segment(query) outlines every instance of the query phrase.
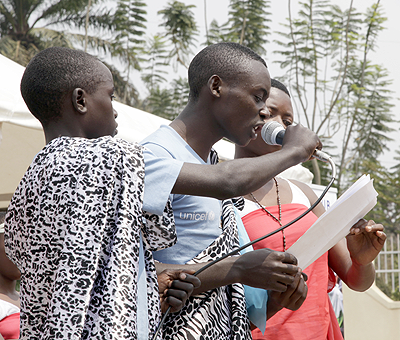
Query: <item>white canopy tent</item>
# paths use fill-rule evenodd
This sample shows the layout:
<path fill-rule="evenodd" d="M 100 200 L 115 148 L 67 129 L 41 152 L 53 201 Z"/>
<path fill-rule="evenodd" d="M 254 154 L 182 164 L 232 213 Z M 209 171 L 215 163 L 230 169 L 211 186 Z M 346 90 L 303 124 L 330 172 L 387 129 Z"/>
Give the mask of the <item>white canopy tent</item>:
<path fill-rule="evenodd" d="M 34 156 L 44 145 L 44 136 L 41 125 L 37 119 L 30 113 L 20 93 L 20 82 L 25 68 L 0 54 L 0 72 L 1 76 L 0 89 L 0 202 L 0 208 L 6 208 L 15 189 Z M 123 104 L 115 101 L 114 106 L 118 113 L 118 137 L 133 142 L 139 142 L 162 125 L 171 123 L 168 120 Z M 234 158 L 234 145 L 228 141 L 222 140 L 213 145 L 221 159 L 225 160 Z M 312 174 L 303 167 L 299 166 L 288 169 L 286 177 L 295 178 L 311 184 Z"/>

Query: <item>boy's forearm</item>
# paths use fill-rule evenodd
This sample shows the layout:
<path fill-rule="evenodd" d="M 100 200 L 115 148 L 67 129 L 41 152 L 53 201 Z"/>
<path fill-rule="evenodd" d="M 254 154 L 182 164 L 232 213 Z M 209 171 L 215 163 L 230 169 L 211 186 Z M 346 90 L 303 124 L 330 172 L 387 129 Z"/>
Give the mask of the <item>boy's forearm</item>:
<path fill-rule="evenodd" d="M 359 265 L 353 262 L 348 272 L 346 278 L 342 280 L 352 289 L 356 291 L 360 291 L 361 292 L 366 290 L 371 287 L 375 279 L 375 270 L 374 266 L 372 262 L 366 265 Z"/>
<path fill-rule="evenodd" d="M 259 188 L 285 169 L 297 164 L 302 160 L 298 155 L 294 149 L 283 149 L 274 153 L 258 157 L 228 161 L 213 165 L 202 165 L 187 163 L 184 164 L 171 193 L 180 194 L 213 197 L 220 199 L 230 198 L 245 195 Z"/>
<path fill-rule="evenodd" d="M 210 290 L 216 288 L 234 283 L 240 281 L 240 277 L 238 274 L 238 269 L 234 265 L 236 257 L 229 257 L 215 264 L 199 274 L 197 277 L 201 280 L 201 286 L 193 291 L 193 295 L 199 294 Z M 208 263 L 189 264 L 185 265 L 175 264 L 166 264 L 157 262 L 156 265 L 157 275 L 161 272 L 166 269 L 170 269 L 193 270 L 197 271 L 206 265 Z"/>
<path fill-rule="evenodd" d="M 200 290 L 195 290 L 195 294 L 219 287 L 235 283 L 241 283 L 253 287 L 282 292 L 287 291 L 287 286 L 292 284 L 299 269 L 295 264 L 297 261 L 295 257 L 289 253 L 277 252 L 266 248 L 260 249 L 238 256 L 234 256 L 226 258 L 216 263 L 200 273 L 198 277 L 201 281 L 201 285 Z M 187 269 L 196 271 L 203 267 L 206 263 L 201 264 L 187 265 L 180 265 L 158 264 L 158 271 L 169 268 L 176 269 Z"/>

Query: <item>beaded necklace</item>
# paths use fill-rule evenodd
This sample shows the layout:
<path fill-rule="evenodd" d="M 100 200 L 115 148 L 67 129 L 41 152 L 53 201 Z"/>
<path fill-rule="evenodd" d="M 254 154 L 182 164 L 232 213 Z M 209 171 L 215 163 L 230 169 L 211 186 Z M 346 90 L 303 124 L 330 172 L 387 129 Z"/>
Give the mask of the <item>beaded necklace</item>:
<path fill-rule="evenodd" d="M 250 193 L 251 196 L 254 201 L 262 210 L 276 221 L 282 228 L 282 222 L 281 224 L 282 216 L 281 203 L 279 193 L 279 188 L 278 183 L 275 177 L 273 179 L 275 183 L 276 186 L 277 202 L 278 207 L 279 211 L 279 219 L 270 212 L 257 200 L 253 194 L 254 193 Z M 283 228 L 282 230 L 283 246 L 284 251 L 286 251 L 286 240 Z"/>

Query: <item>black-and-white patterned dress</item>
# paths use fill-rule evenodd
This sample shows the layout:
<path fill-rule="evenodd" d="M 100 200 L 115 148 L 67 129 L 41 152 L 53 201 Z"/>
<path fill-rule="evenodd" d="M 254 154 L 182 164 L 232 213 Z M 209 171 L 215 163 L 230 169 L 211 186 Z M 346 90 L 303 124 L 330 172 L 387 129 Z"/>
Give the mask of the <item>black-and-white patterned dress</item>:
<path fill-rule="evenodd" d="M 80 138 L 61 137 L 52 141 L 37 155 L 23 178 L 12 199 L 6 219 L 6 241 L 7 254 L 21 271 L 21 339 L 102 339 L 137 339 L 137 288 L 140 233 L 143 237 L 145 267 L 147 274 L 147 293 L 149 336 L 153 333 L 159 321 L 160 312 L 157 280 L 151 251 L 172 245 L 176 238 L 172 212 L 168 203 L 163 217 L 147 216 L 147 224 L 142 223 L 144 215 L 142 210 L 144 169 L 142 147 L 120 140 L 108 137 L 91 140 Z"/>

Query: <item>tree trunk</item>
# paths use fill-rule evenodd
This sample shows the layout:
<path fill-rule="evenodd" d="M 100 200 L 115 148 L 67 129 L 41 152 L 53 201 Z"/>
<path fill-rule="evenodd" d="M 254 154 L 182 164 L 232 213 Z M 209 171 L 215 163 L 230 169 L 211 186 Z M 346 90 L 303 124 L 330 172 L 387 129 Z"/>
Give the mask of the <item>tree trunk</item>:
<path fill-rule="evenodd" d="M 88 0 L 87 10 L 86 12 L 85 29 L 85 46 L 84 51 L 87 52 L 88 38 L 88 31 L 89 15 L 91 4 L 91 0 Z"/>

